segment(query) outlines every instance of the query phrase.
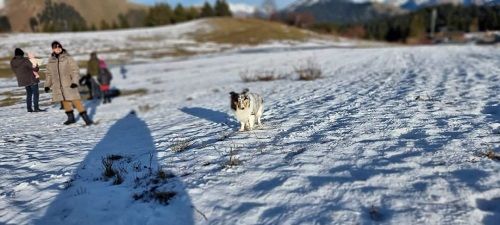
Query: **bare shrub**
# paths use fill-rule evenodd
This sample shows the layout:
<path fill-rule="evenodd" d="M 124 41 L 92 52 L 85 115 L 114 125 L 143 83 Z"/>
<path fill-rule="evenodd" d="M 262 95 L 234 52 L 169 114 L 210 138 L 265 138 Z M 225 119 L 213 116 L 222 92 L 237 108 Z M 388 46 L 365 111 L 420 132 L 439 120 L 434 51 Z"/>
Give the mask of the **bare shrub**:
<path fill-rule="evenodd" d="M 246 82 L 268 81 L 281 80 L 286 79 L 288 76 L 284 74 L 279 73 L 274 70 L 268 70 L 252 71 L 246 70 L 241 72 L 240 71 L 240 76 L 243 81 Z"/>
<path fill-rule="evenodd" d="M 118 185 L 122 183 L 123 183 L 124 179 L 123 178 L 119 172 L 116 172 L 115 178 L 113 182 L 113 185 Z"/>
<path fill-rule="evenodd" d="M 115 176 L 116 175 L 116 171 L 113 168 L 113 160 L 112 160 L 107 157 L 105 159 L 103 156 L 102 161 L 102 162 L 104 170 L 103 174 L 104 178 L 110 178 Z"/>
<path fill-rule="evenodd" d="M 295 73 L 298 75 L 298 79 L 301 80 L 307 80 L 305 81 L 315 80 L 321 78 L 323 74 L 322 75 L 322 70 L 319 64 L 317 63 L 312 59 L 308 59 L 305 64 L 299 66 L 294 68 Z"/>
<path fill-rule="evenodd" d="M 227 163 L 226 162 L 226 167 L 232 168 L 232 167 L 236 166 L 241 165 L 241 161 L 235 156 L 235 152 L 234 147 L 231 147 L 228 155 L 229 159 Z"/>

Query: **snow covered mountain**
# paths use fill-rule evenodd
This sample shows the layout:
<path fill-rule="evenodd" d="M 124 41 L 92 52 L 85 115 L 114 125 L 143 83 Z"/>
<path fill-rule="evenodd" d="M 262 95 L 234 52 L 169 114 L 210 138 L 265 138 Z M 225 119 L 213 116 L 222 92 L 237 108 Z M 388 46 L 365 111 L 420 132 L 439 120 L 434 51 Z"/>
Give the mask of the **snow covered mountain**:
<path fill-rule="evenodd" d="M 471 4 L 480 5 L 492 5 L 499 4 L 500 0 L 342 0 L 297 0 L 289 5 L 285 10 L 288 11 L 300 11 L 304 9 L 312 10 L 316 14 L 316 8 L 327 7 L 332 11 L 335 11 L 335 13 L 340 13 L 347 10 L 350 14 L 360 13 L 360 11 L 354 8 L 361 8 L 358 6 L 353 5 L 355 4 L 365 4 L 365 7 L 367 7 L 371 4 L 376 5 L 384 5 L 391 6 L 402 9 L 411 11 L 420 8 L 434 5 L 445 4 L 462 4 L 467 5 Z M 353 9 L 350 9 L 339 5 L 348 5 Z M 339 8 L 339 7 L 343 9 L 338 11 L 334 8 Z M 356 17 L 358 15 L 351 15 L 352 17 Z M 318 16 L 323 18 L 323 15 Z"/>
<path fill-rule="evenodd" d="M 328 22 L 345 23 L 360 22 L 382 17 L 400 14 L 404 12 L 400 8 L 385 4 L 374 2 L 369 2 L 357 3 L 347 0 L 300 0 L 295 2 L 284 9 L 285 12 L 295 12 L 299 13 L 303 12 L 307 12 L 312 14 L 317 22 Z"/>

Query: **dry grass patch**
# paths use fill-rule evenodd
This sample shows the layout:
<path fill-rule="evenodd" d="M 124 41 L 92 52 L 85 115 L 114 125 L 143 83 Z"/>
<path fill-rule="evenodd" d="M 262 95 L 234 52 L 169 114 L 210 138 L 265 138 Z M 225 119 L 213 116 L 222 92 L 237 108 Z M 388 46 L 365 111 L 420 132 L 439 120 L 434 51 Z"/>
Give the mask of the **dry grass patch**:
<path fill-rule="evenodd" d="M 212 42 L 224 44 L 233 44 L 256 45 L 272 41 L 304 41 L 309 38 L 313 37 L 312 33 L 301 29 L 284 25 L 280 23 L 273 22 L 255 19 L 222 18 L 221 18 L 214 18 L 205 20 L 214 28 L 210 31 L 199 31 L 194 33 L 194 39 L 199 42 Z"/>
<path fill-rule="evenodd" d="M 240 72 L 240 78 L 245 82 L 267 81 L 269 81 L 287 79 L 288 77 L 287 75 L 279 73 L 274 70 L 268 70 L 254 71 L 252 72 L 248 70 L 246 70 Z"/>
<path fill-rule="evenodd" d="M 496 154 L 493 150 L 489 150 L 489 151 L 485 153 L 481 153 L 480 155 L 484 157 L 486 157 L 492 160 L 496 161 L 500 161 L 500 155 Z"/>
<path fill-rule="evenodd" d="M 148 92 L 148 90 L 143 88 L 138 88 L 140 89 L 125 90 L 121 90 L 120 92 L 120 96 L 124 96 L 137 95 L 141 96 L 147 94 Z"/>
<path fill-rule="evenodd" d="M 4 98 L 0 99 L 0 107 L 5 107 L 14 105 L 21 102 L 25 96 L 26 95 L 25 92 L 24 88 L 21 87 L 12 91 L 8 91 L 0 93 L 0 97 L 1 96 Z M 39 92 L 42 93 L 42 91 Z"/>
<path fill-rule="evenodd" d="M 178 139 L 180 140 L 175 140 L 173 141 L 174 143 L 171 148 L 172 151 L 178 153 L 185 151 L 191 147 L 194 143 L 195 142 L 191 139 Z"/>

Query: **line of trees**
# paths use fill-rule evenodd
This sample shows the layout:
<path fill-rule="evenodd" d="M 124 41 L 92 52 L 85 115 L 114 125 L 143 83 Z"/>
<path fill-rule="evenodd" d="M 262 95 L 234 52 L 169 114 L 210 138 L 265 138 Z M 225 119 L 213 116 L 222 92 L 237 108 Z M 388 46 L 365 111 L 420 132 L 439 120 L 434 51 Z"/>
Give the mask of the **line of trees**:
<path fill-rule="evenodd" d="M 30 18 L 30 26 L 33 32 L 51 32 L 74 31 L 103 30 L 128 28 L 150 26 L 156 26 L 179 23 L 200 18 L 213 17 L 228 17 L 232 16 L 229 6 L 225 0 L 217 0 L 214 6 L 207 2 L 201 8 L 195 7 L 185 7 L 181 4 L 177 4 L 174 9 L 167 3 L 160 3 L 153 6 L 146 10 L 131 10 L 124 14 L 119 14 L 117 19 L 110 23 L 107 21 L 103 20 L 98 24 L 92 24 L 89 26 L 79 12 L 69 5 L 65 3 L 54 3 L 50 0 L 45 0 L 45 9 L 35 17 Z M 10 23 L 9 26 L 1 26 L 0 31 L 6 30 L 10 30 Z M 0 19 L 0 26 L 4 21 Z"/>
<path fill-rule="evenodd" d="M 477 6 L 473 5 L 469 6 L 447 4 L 429 8 L 424 8 L 411 13 L 367 22 L 366 23 L 342 25 L 323 23 L 310 26 L 311 29 L 329 33 L 334 33 L 345 36 L 393 42 L 407 42 L 410 40 L 426 40 L 431 31 L 431 15 L 433 10 L 437 11 L 435 30 L 437 33 L 472 32 L 494 30 L 500 30 L 500 6 Z"/>

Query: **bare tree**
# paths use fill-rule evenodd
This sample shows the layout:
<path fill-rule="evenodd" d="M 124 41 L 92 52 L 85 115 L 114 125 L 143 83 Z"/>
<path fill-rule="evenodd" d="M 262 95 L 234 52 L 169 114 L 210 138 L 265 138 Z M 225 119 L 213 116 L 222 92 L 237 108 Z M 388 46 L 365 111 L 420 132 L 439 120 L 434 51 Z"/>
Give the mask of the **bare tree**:
<path fill-rule="evenodd" d="M 261 6 L 263 12 L 269 16 L 270 15 L 271 15 L 277 11 L 277 7 L 275 1 L 273 0 L 263 0 L 263 2 Z"/>

